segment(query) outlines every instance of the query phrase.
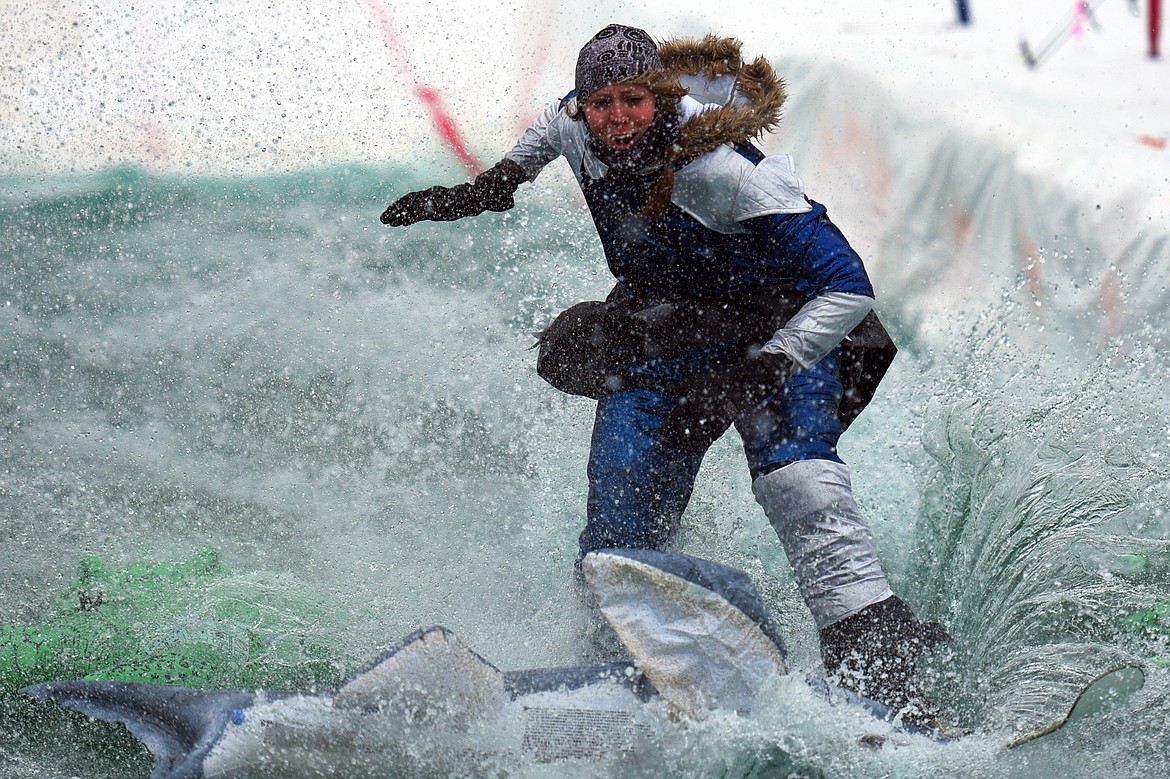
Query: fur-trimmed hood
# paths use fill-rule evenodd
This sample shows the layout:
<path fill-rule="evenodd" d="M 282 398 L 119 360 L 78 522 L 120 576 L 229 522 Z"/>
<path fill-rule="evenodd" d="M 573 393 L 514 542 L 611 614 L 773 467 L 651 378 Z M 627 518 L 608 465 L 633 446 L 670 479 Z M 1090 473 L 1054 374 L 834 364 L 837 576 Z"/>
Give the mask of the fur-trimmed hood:
<path fill-rule="evenodd" d="M 679 137 L 671 156 L 674 160 L 698 155 L 710 151 L 724 143 L 746 142 L 776 128 L 779 124 L 781 108 L 787 97 L 784 84 L 763 56 L 745 64 L 741 53 L 742 45 L 737 39 L 710 34 L 700 39 L 686 38 L 667 39 L 656 46 L 664 68 L 643 74 L 626 82 L 647 87 L 656 95 L 659 110 L 675 110 L 681 97 L 689 95 L 710 108 L 687 119 L 679 129 Z M 566 110 L 573 119 L 582 119 L 581 110 L 575 99 Z"/>
<path fill-rule="evenodd" d="M 658 51 L 664 67 L 662 71 L 646 75 L 650 89 L 677 104 L 677 96 L 658 84 L 672 80 L 693 97 L 703 103 L 719 102 L 719 107 L 709 109 L 688 119 L 680 128 L 679 139 L 671 157 L 679 160 L 709 151 L 724 143 L 746 142 L 776 128 L 786 96 L 785 88 L 768 61 L 761 56 L 749 63 L 743 63 L 740 41 L 708 35 L 701 39 L 670 39 L 659 44 Z"/>
<path fill-rule="evenodd" d="M 786 95 L 784 84 L 763 56 L 744 64 L 739 40 L 709 34 L 701 39 L 680 38 L 664 41 L 657 46 L 664 69 L 646 74 L 630 81 L 645 86 L 655 93 L 660 110 L 675 110 L 683 96 L 689 96 L 705 105 L 704 109 L 686 119 L 679 128 L 677 141 L 667 149 L 663 171 L 651 191 L 644 209 L 645 216 L 660 218 L 669 206 L 675 171 L 690 161 L 723 145 L 748 142 L 777 127 Z"/>

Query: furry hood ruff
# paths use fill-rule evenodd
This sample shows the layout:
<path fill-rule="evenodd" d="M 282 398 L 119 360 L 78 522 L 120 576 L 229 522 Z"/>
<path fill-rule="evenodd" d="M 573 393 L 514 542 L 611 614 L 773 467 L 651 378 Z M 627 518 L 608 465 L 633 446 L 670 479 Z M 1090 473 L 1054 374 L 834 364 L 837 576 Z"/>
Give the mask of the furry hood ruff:
<path fill-rule="evenodd" d="M 743 100 L 733 100 L 731 104 L 708 110 L 690 118 L 682 126 L 673 159 L 692 157 L 712 150 L 722 144 L 749 141 L 775 129 L 779 123 L 781 109 L 786 99 L 785 87 L 767 60 L 761 56 L 749 63 L 743 63 L 740 41 L 708 35 L 701 39 L 670 39 L 658 45 L 659 55 L 663 63 L 663 70 L 646 76 L 649 89 L 676 103 L 684 92 L 678 80 L 684 76 L 699 77 L 711 82 L 728 77 L 735 78 L 735 93 Z M 676 92 L 665 85 L 670 82 L 679 85 Z"/>
<path fill-rule="evenodd" d="M 777 127 L 786 95 L 784 84 L 763 56 L 744 64 L 739 40 L 709 34 L 701 39 L 671 39 L 658 44 L 658 52 L 664 68 L 633 79 L 630 83 L 643 85 L 655 93 L 660 110 L 677 110 L 678 101 L 692 91 L 683 82 L 711 85 L 733 79 L 735 84 L 728 91 L 729 99 L 723 104 L 691 116 L 679 128 L 677 141 L 667 149 L 662 173 L 652 187 L 643 210 L 644 215 L 653 219 L 661 218 L 669 207 L 673 186 L 674 172 L 692 160 L 723 145 L 748 142 Z"/>

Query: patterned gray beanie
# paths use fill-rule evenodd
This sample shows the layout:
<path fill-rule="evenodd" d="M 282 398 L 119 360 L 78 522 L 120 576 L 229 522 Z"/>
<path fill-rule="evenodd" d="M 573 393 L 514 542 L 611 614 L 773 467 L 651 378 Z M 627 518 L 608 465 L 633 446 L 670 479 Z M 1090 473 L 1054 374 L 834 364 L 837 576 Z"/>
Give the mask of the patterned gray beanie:
<path fill-rule="evenodd" d="M 611 23 L 600 31 L 581 49 L 576 66 L 575 79 L 576 101 L 582 105 L 592 93 L 609 85 L 653 71 L 662 69 L 662 64 L 654 42 L 646 32 L 640 29 Z"/>

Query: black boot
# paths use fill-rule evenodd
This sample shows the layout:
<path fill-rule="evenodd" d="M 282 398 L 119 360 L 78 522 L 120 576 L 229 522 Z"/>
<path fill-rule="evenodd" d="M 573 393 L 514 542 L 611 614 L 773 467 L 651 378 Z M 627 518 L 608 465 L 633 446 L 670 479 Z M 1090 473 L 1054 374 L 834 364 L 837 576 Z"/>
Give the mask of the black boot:
<path fill-rule="evenodd" d="M 920 727 L 945 728 L 946 724 L 941 710 L 926 698 L 916 678 L 915 669 L 917 657 L 939 644 L 953 640 L 940 624 L 933 622 L 921 622 L 900 598 L 893 596 L 821 630 L 820 637 L 822 658 L 827 671 L 839 685 L 887 706 L 895 715 L 900 714 L 904 723 Z"/>

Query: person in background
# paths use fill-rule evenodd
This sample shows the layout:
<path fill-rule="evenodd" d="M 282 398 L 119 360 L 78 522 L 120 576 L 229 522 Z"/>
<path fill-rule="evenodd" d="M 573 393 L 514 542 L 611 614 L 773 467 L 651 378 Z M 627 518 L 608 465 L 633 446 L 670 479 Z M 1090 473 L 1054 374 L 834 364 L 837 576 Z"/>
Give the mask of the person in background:
<path fill-rule="evenodd" d="M 1149 58 L 1156 60 L 1161 59 L 1159 46 L 1160 40 L 1160 0 L 1149 0 L 1148 17 Z"/>
<path fill-rule="evenodd" d="M 765 156 L 750 140 L 775 126 L 784 97 L 783 85 L 763 58 L 744 64 L 737 41 L 719 37 L 656 43 L 641 29 L 612 24 L 599 31 L 579 52 L 573 92 L 546 109 L 498 164 L 466 184 L 409 193 L 386 208 L 382 223 L 401 227 L 422 220 L 447 221 L 514 207 L 514 192 L 559 157 L 565 157 L 584 194 L 616 285 L 606 301 L 580 304 L 563 313 L 542 336 L 538 372 L 561 389 L 597 399 L 588 470 L 587 520 L 579 542 L 578 562 L 593 549 L 659 548 L 668 543 L 689 501 L 705 451 L 733 424 L 742 440 L 755 498 L 776 531 L 819 630 L 823 663 L 843 684 L 892 708 L 913 724 L 939 724 L 942 713 L 924 695 L 914 669 L 919 654 L 950 638 L 938 624 L 922 622 L 891 589 L 879 561 L 876 542 L 851 491 L 850 472 L 836 450 L 840 435 L 869 399 L 896 350 L 871 311 L 875 295 L 863 263 L 821 205 L 807 197 L 789 156 Z"/>
<path fill-rule="evenodd" d="M 956 7 L 958 22 L 961 26 L 968 26 L 971 21 L 968 0 L 956 0 Z"/>

